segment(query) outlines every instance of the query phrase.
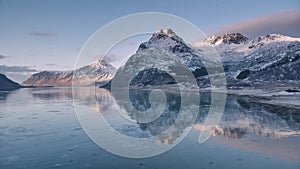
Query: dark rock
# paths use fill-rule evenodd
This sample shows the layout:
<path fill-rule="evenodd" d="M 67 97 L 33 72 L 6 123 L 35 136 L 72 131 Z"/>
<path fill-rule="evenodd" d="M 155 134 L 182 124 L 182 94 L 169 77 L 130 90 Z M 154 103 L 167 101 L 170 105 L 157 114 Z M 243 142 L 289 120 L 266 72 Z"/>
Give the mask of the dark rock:
<path fill-rule="evenodd" d="M 224 35 L 223 34 L 222 40 L 223 38 L 223 43 L 229 44 L 233 43 L 235 44 L 239 44 L 248 40 L 248 38 L 239 33 L 228 33 Z"/>
<path fill-rule="evenodd" d="M 14 82 L 6 77 L 5 75 L 0 73 L 0 90 L 12 90 L 17 89 L 22 87 L 22 86 L 15 82 Z"/>
<path fill-rule="evenodd" d="M 151 86 L 159 86 L 167 84 L 176 84 L 176 82 L 174 78 L 167 73 L 163 71 L 159 70 L 155 68 L 151 68 L 139 72 L 131 81 L 130 86 L 136 86 L 140 87 Z"/>
<path fill-rule="evenodd" d="M 244 79 L 248 77 L 249 77 L 250 73 L 250 70 L 244 70 L 242 71 L 238 74 L 236 78 L 239 79 Z"/>
<path fill-rule="evenodd" d="M 300 90 L 292 89 L 288 89 L 284 91 L 291 93 L 300 92 Z"/>

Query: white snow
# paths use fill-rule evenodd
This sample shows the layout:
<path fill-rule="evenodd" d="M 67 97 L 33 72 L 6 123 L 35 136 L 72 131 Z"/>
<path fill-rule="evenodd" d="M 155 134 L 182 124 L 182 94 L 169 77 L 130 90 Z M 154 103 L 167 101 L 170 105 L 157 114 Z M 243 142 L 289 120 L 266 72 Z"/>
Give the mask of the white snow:
<path fill-rule="evenodd" d="M 168 28 L 169 29 L 161 29 L 154 32 L 157 34 L 158 34 L 162 33 L 168 35 L 170 37 L 171 37 L 177 36 L 172 30 Z"/>
<path fill-rule="evenodd" d="M 213 47 L 219 52 L 221 57 L 223 61 L 237 61 L 243 59 L 249 55 L 250 54 L 251 54 L 257 58 L 261 57 L 263 56 L 253 55 L 254 52 L 259 52 L 260 47 L 263 46 L 270 48 L 275 48 L 295 41 L 300 42 L 300 38 L 298 38 L 290 37 L 278 34 L 268 34 L 270 35 L 261 36 L 251 40 L 248 40 L 239 44 L 230 43 L 232 44 L 224 43 L 223 44 L 223 39 L 216 40 L 215 44 L 210 43 L 215 40 L 218 36 L 211 36 L 206 39 L 194 42 L 192 46 L 201 53 L 201 49 L 206 47 L 209 46 Z"/>

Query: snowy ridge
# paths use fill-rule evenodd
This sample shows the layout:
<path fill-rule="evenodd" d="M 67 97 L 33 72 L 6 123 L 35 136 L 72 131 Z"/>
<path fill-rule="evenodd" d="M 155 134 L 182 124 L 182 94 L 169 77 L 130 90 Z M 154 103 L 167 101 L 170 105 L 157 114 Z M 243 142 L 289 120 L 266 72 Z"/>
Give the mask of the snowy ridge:
<path fill-rule="evenodd" d="M 172 76 L 177 75 L 185 77 L 181 75 L 183 68 L 192 73 L 197 82 L 199 87 L 207 88 L 211 87 L 210 82 L 206 68 L 203 63 L 204 61 L 210 69 L 216 69 L 216 65 L 212 64 L 211 52 L 216 50 L 219 54 L 225 71 L 228 88 L 237 86 L 240 87 L 249 86 L 266 85 L 272 83 L 283 85 L 296 84 L 300 84 L 300 38 L 296 38 L 275 34 L 271 34 L 250 39 L 239 33 L 228 33 L 222 36 L 211 36 L 203 40 L 196 42 L 191 45 L 186 43 L 170 29 L 160 29 L 154 33 L 148 41 L 141 43 L 136 53 L 129 58 L 124 66 L 120 67 L 118 71 L 112 66 L 104 61 L 97 61 L 73 71 L 63 72 L 51 72 L 47 71 L 36 74 L 22 84 L 27 85 L 43 85 L 47 86 L 52 85 L 61 85 L 66 86 L 71 84 L 73 79 L 74 84 L 78 86 L 96 84 L 100 86 L 104 85 L 116 77 L 120 80 L 120 83 L 129 79 L 133 80 L 132 85 L 138 86 L 174 84 L 175 82 Z M 209 77 L 220 79 L 218 71 Z M 130 78 L 134 75 L 134 79 Z M 133 73 L 141 72 L 137 74 Z"/>
<path fill-rule="evenodd" d="M 73 81 L 73 85 L 78 86 L 82 86 L 91 85 L 95 84 L 101 86 L 105 84 L 112 79 L 116 70 L 114 67 L 103 60 L 99 61 L 97 61 L 90 64 L 82 67 L 74 71 Z"/>
<path fill-rule="evenodd" d="M 252 40 L 252 43 L 259 42 L 269 43 L 272 42 L 286 42 L 299 41 L 300 43 L 300 38 L 297 38 L 286 36 L 279 34 L 268 34 L 264 36 L 260 36 Z"/>
<path fill-rule="evenodd" d="M 192 44 L 195 47 L 199 47 L 207 45 L 212 45 L 216 46 L 225 45 L 235 45 L 233 46 L 247 45 L 260 43 L 283 42 L 288 42 L 299 41 L 300 43 L 300 38 L 298 38 L 286 36 L 279 34 L 268 34 L 264 36 L 260 36 L 253 39 L 249 39 L 249 38 L 239 33 L 227 33 L 226 35 L 220 36 L 213 35 L 206 38 L 202 40 L 197 41 Z"/>
<path fill-rule="evenodd" d="M 194 42 L 192 45 L 194 48 L 199 49 L 206 46 L 211 46 L 215 47 L 218 52 L 223 56 L 230 52 L 231 53 L 235 53 L 237 56 L 239 53 L 243 55 L 247 54 L 255 49 L 265 45 L 272 44 L 274 48 L 275 47 L 280 45 L 284 45 L 288 44 L 292 42 L 300 42 L 300 38 L 298 38 L 290 37 L 278 34 L 269 34 L 264 36 L 260 36 L 251 40 L 248 38 L 238 33 L 228 33 L 223 36 L 217 36 L 213 35 L 206 38 L 206 39 Z"/>
<path fill-rule="evenodd" d="M 277 34 L 272 34 L 250 39 L 239 33 L 228 33 L 222 36 L 211 36 L 203 40 L 196 42 L 191 45 L 187 44 L 170 29 L 162 29 L 155 32 L 147 42 L 142 43 L 136 53 L 130 57 L 126 64 L 118 70 L 117 74 L 119 78 L 122 73 L 138 71 L 141 71 L 134 80 L 135 84 L 141 86 L 152 84 L 171 84 L 171 77 L 158 70 L 167 72 L 171 70 L 171 76 L 177 73 L 172 73 L 172 69 L 182 63 L 192 72 L 197 81 L 199 87 L 210 88 L 210 81 L 205 67 L 202 61 L 205 61 L 211 69 L 215 68 L 215 64 L 210 64 L 211 49 L 215 48 L 221 58 L 226 76 L 227 83 L 228 87 L 240 86 L 238 87 L 264 85 L 275 82 L 277 84 L 300 83 L 300 76 L 296 74 L 300 71 L 300 38 L 294 38 Z M 217 72 L 210 77 L 220 78 Z M 153 69 L 153 65 L 158 66 L 157 70 Z M 162 79 L 167 79 L 164 83 Z M 159 81 L 159 83 L 154 83 L 154 81 Z"/>
<path fill-rule="evenodd" d="M 238 38 L 239 43 L 224 43 L 222 37 L 218 36 L 212 36 L 200 41 L 193 43 L 194 49 L 205 56 L 205 54 L 202 49 L 208 46 L 214 47 L 218 52 L 220 56 L 227 75 L 228 84 L 240 85 L 240 83 L 246 84 L 251 86 L 254 85 L 261 85 L 273 82 L 284 84 L 291 83 L 299 83 L 300 78 L 297 74 L 300 70 L 300 38 L 295 38 L 277 34 L 267 34 L 269 35 L 262 36 L 252 39 L 244 38 L 243 35 L 233 36 L 233 39 Z"/>
<path fill-rule="evenodd" d="M 108 81 L 112 79 L 116 69 L 111 65 L 107 63 L 104 61 L 97 61 L 82 67 L 74 71 L 44 71 L 33 75 L 22 84 L 22 85 L 27 86 L 73 86 L 71 85 L 81 86 L 94 85 L 94 84 L 98 85 L 102 85 L 107 83 Z"/>
<path fill-rule="evenodd" d="M 229 33 L 222 36 L 210 36 L 203 40 L 198 41 L 193 43 L 192 45 L 195 49 L 201 53 L 201 49 L 207 46 L 211 46 L 215 48 L 218 52 L 222 58 L 223 62 L 232 61 L 238 61 L 244 59 L 250 55 L 252 56 L 259 57 L 256 53 L 263 50 L 269 49 L 273 49 L 288 45 L 293 42 L 300 42 L 300 38 L 295 38 L 282 35 L 278 34 L 270 34 L 252 39 L 252 40 L 238 33 Z M 237 36 L 233 36 L 231 41 L 240 42 L 238 43 L 230 43 L 224 42 L 224 36 L 235 35 Z"/>
<path fill-rule="evenodd" d="M 168 36 L 169 37 L 173 37 L 182 39 L 176 35 L 174 31 L 173 33 L 173 30 L 168 28 L 166 29 L 162 29 L 155 31 L 154 35 L 155 34 L 164 34 Z"/>
<path fill-rule="evenodd" d="M 186 46 L 185 41 L 184 43 L 183 39 L 178 36 L 170 29 L 161 29 L 157 31 L 156 31 L 149 40 L 149 41 L 143 43 L 139 46 L 139 50 L 136 52 L 138 52 L 146 48 L 154 48 L 170 50 L 178 45 L 182 45 Z"/>

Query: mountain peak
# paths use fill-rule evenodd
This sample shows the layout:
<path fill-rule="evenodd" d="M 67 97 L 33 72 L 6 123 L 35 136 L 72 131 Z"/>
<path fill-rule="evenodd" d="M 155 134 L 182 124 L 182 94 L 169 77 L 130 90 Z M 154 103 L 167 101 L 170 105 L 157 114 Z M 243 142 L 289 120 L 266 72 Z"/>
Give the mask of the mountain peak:
<path fill-rule="evenodd" d="M 168 49 L 172 49 L 176 46 L 186 46 L 186 45 L 182 38 L 176 35 L 172 29 L 160 29 L 153 33 L 152 37 L 149 40 L 149 41 L 142 43 L 139 47 L 138 51 L 149 48 Z"/>
<path fill-rule="evenodd" d="M 239 43 L 245 42 L 249 40 L 250 39 L 240 33 L 227 33 L 222 36 L 216 36 L 214 35 L 210 36 L 203 40 L 205 42 L 207 42 L 214 45 L 223 44 L 221 43 L 226 44 L 241 44 Z"/>
<path fill-rule="evenodd" d="M 177 36 L 173 30 L 168 28 L 166 29 L 160 29 L 156 31 L 155 31 L 154 35 L 157 34 L 164 34 L 170 37 L 172 37 Z"/>
<path fill-rule="evenodd" d="M 100 85 L 100 86 L 105 84 L 110 80 L 111 80 L 115 72 L 116 68 L 115 68 L 110 64 L 103 60 L 98 60 L 91 63 L 81 67 L 75 70 L 69 71 L 44 71 L 34 74 L 28 79 L 24 81 L 22 85 L 27 86 L 70 86 L 74 85 L 77 86 Z"/>
<path fill-rule="evenodd" d="M 215 35 L 209 36 L 206 38 L 202 40 L 194 42 L 193 45 L 193 46 L 197 47 L 201 46 L 210 45 L 219 46 L 219 45 L 223 46 L 225 44 L 226 46 L 232 44 L 244 44 L 249 43 L 251 44 L 250 48 L 253 48 L 253 44 L 255 46 L 261 46 L 264 44 L 266 44 L 276 42 L 292 42 L 296 41 L 300 42 L 300 38 L 291 37 L 279 34 L 268 34 L 263 36 L 259 36 L 255 38 L 251 39 L 245 36 L 240 33 L 226 33 L 225 35 L 219 36 Z"/>
<path fill-rule="evenodd" d="M 300 41 L 300 38 L 296 38 L 283 35 L 279 34 L 268 34 L 264 36 L 260 36 L 254 39 L 253 41 L 255 42 L 259 42 L 266 41 L 264 42 L 275 41 Z"/>
<path fill-rule="evenodd" d="M 167 28 L 165 29 L 160 29 L 156 31 L 155 32 L 152 36 L 153 37 L 149 40 L 153 39 L 151 40 L 156 40 L 170 38 L 174 41 L 179 42 L 183 42 L 183 39 L 177 35 L 175 33 L 172 29 Z"/>
<path fill-rule="evenodd" d="M 222 40 L 223 38 L 223 43 L 228 43 L 228 44 L 232 43 L 239 44 L 242 42 L 245 42 L 249 40 L 250 39 L 240 33 L 225 33 L 227 34 L 223 35 Z"/>

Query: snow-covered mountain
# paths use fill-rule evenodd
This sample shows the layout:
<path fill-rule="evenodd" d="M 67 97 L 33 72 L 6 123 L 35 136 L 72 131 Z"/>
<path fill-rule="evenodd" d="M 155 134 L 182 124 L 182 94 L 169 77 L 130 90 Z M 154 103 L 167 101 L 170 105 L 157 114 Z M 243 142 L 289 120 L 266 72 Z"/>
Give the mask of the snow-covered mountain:
<path fill-rule="evenodd" d="M 148 51 L 153 50 L 162 50 L 167 51 L 172 55 L 174 56 L 174 59 L 178 59 L 190 69 L 195 70 L 203 66 L 203 64 L 197 53 L 187 44 L 183 41 L 183 39 L 178 36 L 170 29 L 162 29 L 157 31 L 156 31 L 148 41 L 141 44 L 140 45 L 137 54 L 147 54 Z M 157 55 L 155 59 L 161 59 L 157 57 L 161 55 Z"/>
<path fill-rule="evenodd" d="M 277 34 L 270 34 L 252 39 L 250 39 L 238 33 L 229 33 L 222 36 L 212 36 L 200 41 L 194 43 L 193 46 L 200 54 L 202 52 L 201 48 L 208 46 L 213 46 L 218 52 L 222 60 L 224 68 L 226 72 L 227 82 L 228 86 L 237 86 L 241 85 L 254 86 L 258 86 L 273 83 L 277 85 L 285 85 L 289 84 L 292 85 L 299 84 L 300 80 L 300 38 L 294 38 Z"/>
<path fill-rule="evenodd" d="M 136 53 L 132 55 L 123 67 L 119 68 L 114 79 L 115 83 L 118 85 L 124 85 L 118 87 L 125 87 L 129 85 L 123 82 L 130 80 L 130 86 L 135 86 L 142 87 L 150 85 L 155 86 L 161 85 L 172 84 L 176 83 L 174 76 L 178 79 L 186 77 L 187 72 L 192 72 L 189 74 L 193 77 L 193 73 L 199 69 L 203 68 L 203 64 L 200 58 L 196 52 L 192 47 L 188 45 L 178 36 L 170 29 L 164 29 L 156 31 L 148 41 L 141 44 L 140 45 Z"/>
<path fill-rule="evenodd" d="M 174 75 L 178 76 L 186 70 L 191 71 L 197 80 L 198 86 L 203 88 L 210 87 L 210 82 L 207 71 L 201 59 L 208 59 L 204 62 L 209 63 L 209 59 L 208 48 L 214 48 L 218 53 L 222 61 L 226 77 L 228 87 L 240 86 L 258 86 L 273 83 L 277 85 L 295 85 L 300 83 L 300 38 L 294 38 L 277 34 L 271 34 L 250 39 L 239 33 L 228 33 L 222 36 L 211 36 L 190 45 L 186 43 L 170 29 L 163 29 L 155 32 L 149 40 L 140 45 L 136 53 L 130 57 L 126 64 L 117 71 L 115 80 L 124 81 L 131 79 L 130 86 L 139 86 L 137 87 L 164 85 L 176 83 Z M 218 78 L 219 74 L 210 75 L 210 77 Z M 213 64 L 207 64 L 211 68 L 215 67 Z"/>
<path fill-rule="evenodd" d="M 18 83 L 14 82 L 6 77 L 5 75 L 0 73 L 0 91 L 3 90 L 11 90 L 21 88 L 21 87 Z"/>
<path fill-rule="evenodd" d="M 116 69 L 115 67 L 108 63 L 104 60 L 100 60 L 102 61 L 97 61 L 93 63 L 82 67 L 74 71 L 74 77 L 73 75 L 74 80 L 73 81 L 73 85 L 78 86 L 94 85 L 101 86 L 109 82 L 113 77 L 115 73 Z"/>
<path fill-rule="evenodd" d="M 107 83 L 108 81 L 112 79 L 113 75 L 114 75 L 115 69 L 112 65 L 109 64 L 104 61 L 97 61 L 93 63 L 82 67 L 74 71 L 45 71 L 32 75 L 30 78 L 23 82 L 22 86 L 72 86 L 73 81 L 73 85 L 80 86 L 94 85 L 94 84 L 98 85 L 102 85 Z"/>
<path fill-rule="evenodd" d="M 183 39 L 177 35 L 170 29 L 162 29 L 155 32 L 149 40 L 141 44 L 135 54 L 128 59 L 124 66 L 120 67 L 115 74 L 116 69 L 112 66 L 104 62 L 96 62 L 73 71 L 65 72 L 53 72 L 45 71 L 34 75 L 22 84 L 26 86 L 68 86 L 72 85 L 72 78 L 74 83 L 79 86 L 93 84 L 104 85 L 113 78 L 113 82 L 119 87 L 133 86 L 138 87 L 166 85 L 175 85 L 181 79 L 186 87 L 197 87 L 189 84 L 191 79 L 196 80 L 199 87 L 204 88 L 210 87 L 210 78 L 218 79 L 220 75 L 217 71 L 208 77 L 208 73 L 207 69 L 213 70 L 217 66 L 210 61 L 210 49 L 215 49 L 220 56 L 224 69 L 226 75 L 227 87 L 258 86 L 265 86 L 269 84 L 281 86 L 291 85 L 296 86 L 300 84 L 300 38 L 294 38 L 277 34 L 271 34 L 250 39 L 239 33 L 228 33 L 222 36 L 211 36 L 191 44 L 185 43 Z M 203 63 L 207 66 L 206 68 Z"/>

